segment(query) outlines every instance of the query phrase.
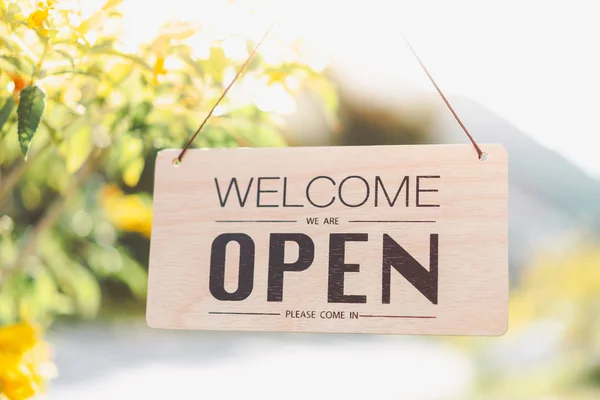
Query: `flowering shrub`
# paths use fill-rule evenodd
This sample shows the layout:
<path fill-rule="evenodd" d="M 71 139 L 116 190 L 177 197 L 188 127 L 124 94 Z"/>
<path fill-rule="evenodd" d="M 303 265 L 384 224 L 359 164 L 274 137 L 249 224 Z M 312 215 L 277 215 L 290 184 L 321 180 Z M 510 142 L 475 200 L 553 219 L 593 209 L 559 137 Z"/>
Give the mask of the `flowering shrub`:
<path fill-rule="evenodd" d="M 126 30 L 145 26 L 126 23 L 125 2 L 117 0 L 63 1 L 0 0 L 0 233 L 0 325 L 26 318 L 48 324 L 56 315 L 95 316 L 101 305 L 101 293 L 106 290 L 142 305 L 146 289 L 146 259 L 151 220 L 152 169 L 156 152 L 163 148 L 181 147 L 195 130 L 269 25 L 254 19 L 250 2 L 213 1 L 205 6 L 218 8 L 219 13 L 207 13 L 194 22 L 169 21 L 137 43 L 126 42 Z M 296 91 L 307 88 L 332 100 L 333 89 L 317 71 L 307 66 L 301 41 L 283 38 L 273 32 L 269 41 L 255 57 L 194 144 L 201 147 L 281 146 L 286 144 L 281 133 L 281 113 L 290 111 Z M 332 111 L 336 103 L 330 100 L 328 110 Z"/>
<path fill-rule="evenodd" d="M 268 26 L 255 19 L 250 2 L 219 0 L 203 3 L 203 7 L 218 8 L 218 13 L 203 13 L 196 22 L 167 21 L 142 40 L 130 42 L 124 33 L 128 29 L 148 26 L 123 22 L 127 17 L 122 0 L 0 0 L 0 393 L 13 400 L 33 396 L 43 383 L 39 360 L 47 357 L 37 329 L 18 321 L 35 321 L 46 327 L 58 315 L 92 318 L 102 309 L 109 311 L 111 301 L 143 306 L 147 284 L 146 266 L 151 220 L 153 159 L 159 149 L 182 146 L 216 101 Z M 294 92 L 306 88 L 328 99 L 326 110 L 334 111 L 335 93 L 315 68 L 308 67 L 301 42 L 272 35 L 270 53 L 259 52 L 193 145 L 201 147 L 283 146 L 281 115 L 294 109 Z"/>

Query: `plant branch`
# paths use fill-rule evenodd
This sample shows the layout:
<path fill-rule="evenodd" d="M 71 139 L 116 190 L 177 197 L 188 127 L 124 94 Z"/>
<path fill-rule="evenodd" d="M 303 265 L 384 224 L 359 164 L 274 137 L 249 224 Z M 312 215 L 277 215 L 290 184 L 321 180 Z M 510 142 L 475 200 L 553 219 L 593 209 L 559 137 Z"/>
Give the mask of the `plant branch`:
<path fill-rule="evenodd" d="M 35 79 L 37 79 L 40 75 L 44 60 L 49 52 L 50 50 L 50 42 L 47 38 L 44 41 L 43 51 L 36 65 L 31 77 L 31 85 L 33 85 Z"/>
<path fill-rule="evenodd" d="M 98 167 L 108 153 L 107 149 L 96 149 L 83 166 L 78 170 L 72 183 L 62 195 L 56 199 L 36 225 L 26 239 L 15 262 L 10 266 L 4 270 L 0 270 L 0 283 L 11 278 L 13 274 L 22 268 L 30 254 L 35 251 L 42 234 L 52 227 L 58 220 L 67 203 L 68 200 L 74 196 L 77 190 L 84 182 Z"/>
<path fill-rule="evenodd" d="M 6 199 L 18 182 L 31 167 L 36 159 L 52 147 L 52 142 L 48 140 L 41 149 L 32 155 L 27 162 L 25 160 L 21 160 L 19 164 L 11 170 L 9 174 L 0 183 L 2 183 L 0 186 L 0 207 L 3 206 Z"/>

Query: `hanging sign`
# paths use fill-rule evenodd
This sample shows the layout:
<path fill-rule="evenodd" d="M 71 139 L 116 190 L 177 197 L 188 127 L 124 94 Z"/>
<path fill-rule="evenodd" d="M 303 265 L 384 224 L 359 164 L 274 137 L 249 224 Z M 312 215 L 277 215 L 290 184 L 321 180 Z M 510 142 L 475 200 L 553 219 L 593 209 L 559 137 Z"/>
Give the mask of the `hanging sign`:
<path fill-rule="evenodd" d="M 507 210 L 508 181 L 506 152 L 501 145 L 482 145 L 489 159 L 480 162 L 470 145 L 436 145 L 428 146 L 377 146 L 190 150 L 184 161 L 177 166 L 172 163 L 179 150 L 160 151 L 156 164 L 147 312 L 147 323 L 155 328 L 258 331 L 473 335 L 502 335 L 507 328 L 508 291 Z"/>

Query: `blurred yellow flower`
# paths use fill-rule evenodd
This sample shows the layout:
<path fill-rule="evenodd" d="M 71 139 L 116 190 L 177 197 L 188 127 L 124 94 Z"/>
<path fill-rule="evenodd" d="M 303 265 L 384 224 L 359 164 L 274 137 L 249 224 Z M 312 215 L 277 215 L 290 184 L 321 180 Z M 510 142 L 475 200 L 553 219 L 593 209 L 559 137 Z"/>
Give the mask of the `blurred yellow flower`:
<path fill-rule="evenodd" d="M 42 8 L 33 12 L 28 16 L 27 21 L 29 28 L 36 29 L 40 29 L 47 18 L 49 14 L 49 12 L 48 8 Z"/>
<path fill-rule="evenodd" d="M 167 71 L 164 66 L 165 64 L 165 58 L 161 56 L 158 56 L 156 60 L 155 64 L 153 68 L 154 78 L 154 83 L 156 84 L 158 83 L 158 79 L 160 75 L 166 75 Z"/>
<path fill-rule="evenodd" d="M 41 9 L 42 8 L 53 8 L 57 1 L 55 0 L 46 0 L 44 1 L 37 1 L 36 3 L 36 7 Z"/>
<path fill-rule="evenodd" d="M 127 196 L 118 188 L 112 185 L 108 185 L 100 191 L 100 203 L 104 211 L 113 225 L 123 231 L 136 232 L 150 238 L 152 222 L 152 209 L 151 205 L 144 202 L 140 196 L 132 194 Z"/>
<path fill-rule="evenodd" d="M 46 0 L 42 1 L 37 1 L 35 4 L 36 7 L 40 9 L 47 8 L 53 9 L 57 2 L 59 1 L 57 0 Z"/>
<path fill-rule="evenodd" d="M 34 29 L 38 31 L 40 35 L 45 36 L 49 36 L 49 31 L 43 26 L 49 15 L 49 10 L 54 8 L 56 0 L 37 1 L 36 4 L 37 10 L 32 12 L 28 17 L 26 22 L 29 28 Z"/>
<path fill-rule="evenodd" d="M 285 85 L 286 78 L 288 77 L 288 74 L 282 71 L 278 70 L 274 70 L 267 73 L 268 78 L 268 82 L 267 85 L 272 85 L 276 83 L 281 83 Z"/>
<path fill-rule="evenodd" d="M 55 376 L 55 367 L 51 360 L 50 350 L 47 344 L 42 341 L 39 329 L 32 325 L 24 322 L 0 328 L 0 398 L 8 400 L 24 400 L 34 396 L 43 390 L 44 382 Z"/>

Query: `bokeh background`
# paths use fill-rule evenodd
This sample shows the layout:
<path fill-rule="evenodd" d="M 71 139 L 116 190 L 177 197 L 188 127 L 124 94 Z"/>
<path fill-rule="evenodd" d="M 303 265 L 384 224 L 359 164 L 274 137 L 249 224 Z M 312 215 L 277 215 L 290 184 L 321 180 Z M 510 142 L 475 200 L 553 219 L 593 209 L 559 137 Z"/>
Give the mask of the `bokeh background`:
<path fill-rule="evenodd" d="M 600 399 L 600 123 L 598 119 L 600 81 L 600 5 L 595 1 L 402 1 L 398 0 L 288 1 L 0 0 L 0 392 L 12 400 L 34 394 L 46 400 L 159 398 L 366 399 Z M 263 34 L 276 21 L 276 27 L 194 144 L 203 147 L 466 143 L 466 139 L 400 37 L 406 34 L 478 142 L 500 142 L 508 149 L 510 177 L 509 220 L 511 295 L 509 332 L 501 338 L 428 337 L 181 332 L 150 330 L 144 320 L 154 160 L 158 150 L 184 145 Z M 53 349 L 38 360 L 10 357 L 43 341 Z M 32 85 L 46 96 L 39 126 L 32 116 L 43 100 L 25 98 Z M 36 327 L 39 336 L 22 334 L 23 321 Z M 53 375 L 43 394 L 37 386 Z"/>

